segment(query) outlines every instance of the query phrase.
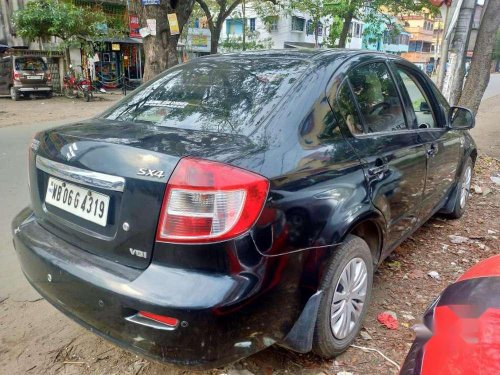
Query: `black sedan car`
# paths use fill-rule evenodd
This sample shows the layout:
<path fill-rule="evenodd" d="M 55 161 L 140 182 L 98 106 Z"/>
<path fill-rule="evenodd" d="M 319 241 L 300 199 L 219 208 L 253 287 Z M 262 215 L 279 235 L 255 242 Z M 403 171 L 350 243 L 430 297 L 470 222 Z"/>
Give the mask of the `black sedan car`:
<path fill-rule="evenodd" d="M 169 69 L 96 118 L 40 132 L 33 139 L 29 153 L 30 205 L 13 220 L 14 243 L 25 277 L 44 298 L 75 321 L 119 345 L 149 358 L 204 369 L 239 359 L 276 343 L 299 352 L 313 351 L 327 358 L 343 352 L 357 336 L 370 300 L 374 269 L 392 250 L 434 214 L 441 213 L 457 219 L 465 210 L 477 148 L 467 130 L 475 124 L 472 113 L 465 108 L 451 107 L 428 78 L 413 65 L 398 57 L 365 51 L 317 50 L 313 51 L 277 51 L 209 56 Z"/>

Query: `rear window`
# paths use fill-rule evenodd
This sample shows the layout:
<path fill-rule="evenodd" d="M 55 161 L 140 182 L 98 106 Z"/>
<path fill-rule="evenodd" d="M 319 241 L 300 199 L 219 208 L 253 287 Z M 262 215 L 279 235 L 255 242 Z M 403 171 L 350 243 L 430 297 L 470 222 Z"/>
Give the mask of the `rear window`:
<path fill-rule="evenodd" d="M 47 69 L 45 64 L 42 58 L 38 57 L 21 57 L 15 59 L 15 69 L 18 70 L 45 70 Z"/>
<path fill-rule="evenodd" d="M 307 67 L 307 62 L 299 60 L 271 58 L 249 59 L 208 58 L 198 60 L 169 70 L 149 85 L 140 89 L 129 98 L 125 99 L 103 114 L 103 118 L 120 121 L 144 123 L 168 127 L 249 135 L 277 104 Z"/>

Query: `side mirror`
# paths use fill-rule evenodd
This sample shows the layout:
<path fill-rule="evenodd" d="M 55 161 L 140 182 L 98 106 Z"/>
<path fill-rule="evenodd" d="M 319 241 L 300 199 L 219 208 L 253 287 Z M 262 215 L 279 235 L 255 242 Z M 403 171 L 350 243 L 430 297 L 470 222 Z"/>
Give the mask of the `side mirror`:
<path fill-rule="evenodd" d="M 457 106 L 450 107 L 448 114 L 448 128 L 453 129 L 459 130 L 472 129 L 475 125 L 475 117 L 471 110 L 466 108 Z"/>
<path fill-rule="evenodd" d="M 430 112 L 431 110 L 428 103 L 426 101 L 422 101 L 420 104 L 420 111 L 423 112 Z"/>

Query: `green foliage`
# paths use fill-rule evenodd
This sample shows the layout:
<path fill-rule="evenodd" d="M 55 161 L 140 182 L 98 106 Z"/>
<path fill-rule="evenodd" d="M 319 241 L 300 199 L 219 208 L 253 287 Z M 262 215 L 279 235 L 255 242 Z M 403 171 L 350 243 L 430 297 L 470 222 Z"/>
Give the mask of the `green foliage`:
<path fill-rule="evenodd" d="M 85 41 L 99 38 L 106 34 L 101 25 L 107 23 L 106 17 L 101 10 L 93 8 L 80 7 L 70 3 L 66 3 L 55 0 L 35 0 L 27 2 L 25 8 L 14 13 L 14 22 L 17 32 L 20 36 L 29 40 L 42 39 L 46 39 L 53 36 L 60 38 L 66 44 L 78 41 Z"/>
<path fill-rule="evenodd" d="M 247 34 L 245 45 L 245 50 L 262 50 L 271 48 L 272 44 L 272 40 L 269 38 L 263 40 L 259 39 L 257 32 L 252 32 Z M 220 42 L 221 49 L 225 52 L 234 52 L 243 50 L 243 42 L 242 37 L 229 37 Z"/>
<path fill-rule="evenodd" d="M 493 59 L 496 60 L 500 60 L 500 27 L 497 31 L 496 36 L 494 48 L 493 53 Z"/>

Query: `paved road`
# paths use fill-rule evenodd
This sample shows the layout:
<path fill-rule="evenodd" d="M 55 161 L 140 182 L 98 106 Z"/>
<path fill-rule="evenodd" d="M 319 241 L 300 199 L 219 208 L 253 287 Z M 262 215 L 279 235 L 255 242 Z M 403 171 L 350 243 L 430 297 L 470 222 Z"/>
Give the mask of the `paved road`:
<path fill-rule="evenodd" d="M 490 81 L 482 99 L 483 101 L 487 99 L 491 98 L 495 96 L 500 95 L 500 73 L 495 73 L 490 76 Z"/>
<path fill-rule="evenodd" d="M 5 297 L 10 296 L 20 301 L 39 298 L 26 281 L 20 270 L 13 248 L 10 230 L 10 222 L 17 212 L 29 204 L 29 199 L 27 181 L 27 150 L 33 136 L 38 131 L 66 122 L 91 117 L 101 112 L 120 97 L 116 96 L 106 101 L 86 103 L 82 101 L 73 101 L 63 98 L 56 98 L 49 100 L 24 100 L 17 102 L 13 102 L 8 98 L 0 97 L 0 301 Z"/>

